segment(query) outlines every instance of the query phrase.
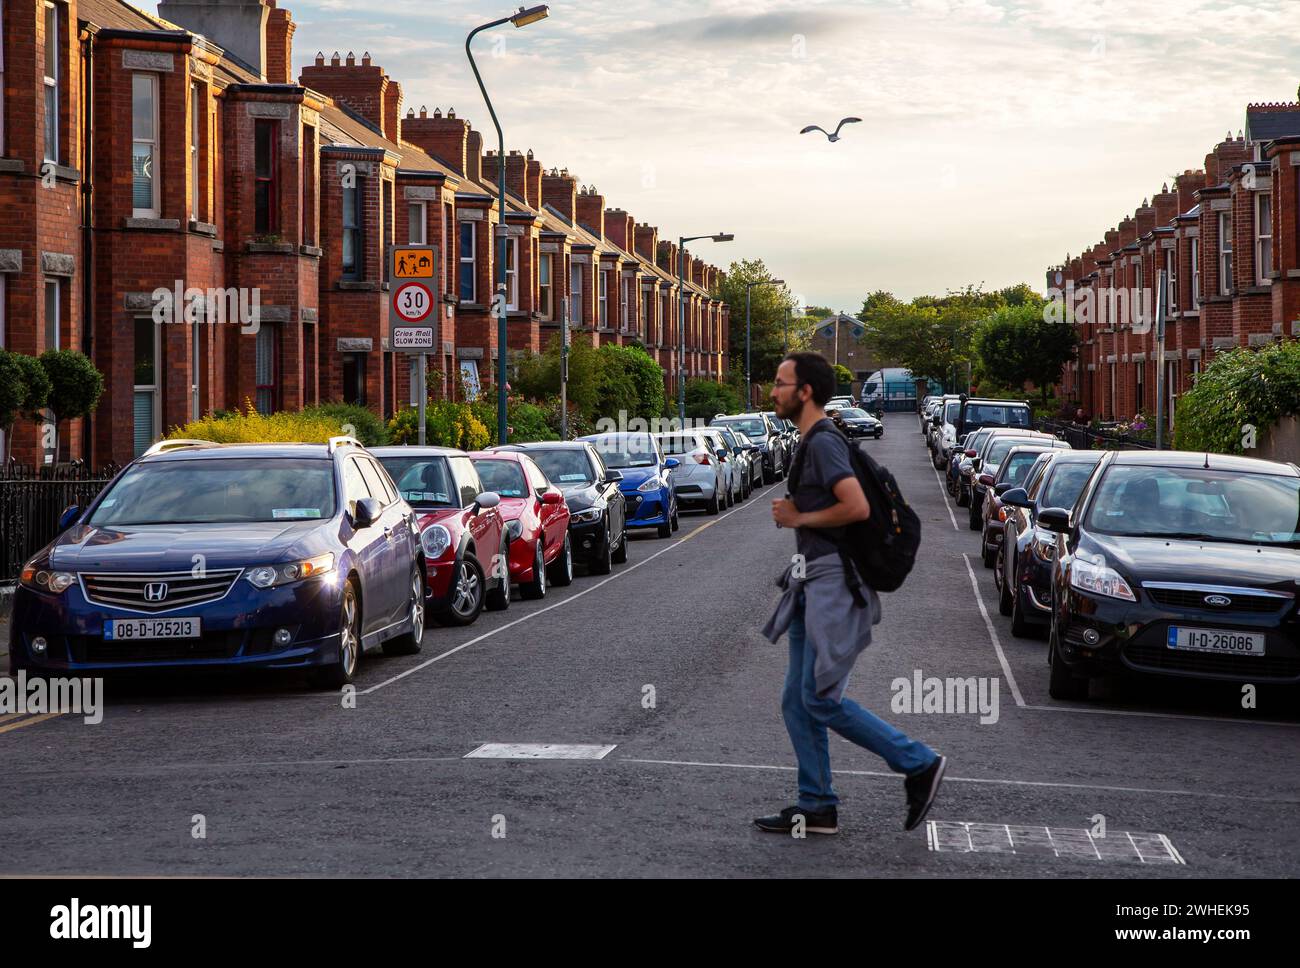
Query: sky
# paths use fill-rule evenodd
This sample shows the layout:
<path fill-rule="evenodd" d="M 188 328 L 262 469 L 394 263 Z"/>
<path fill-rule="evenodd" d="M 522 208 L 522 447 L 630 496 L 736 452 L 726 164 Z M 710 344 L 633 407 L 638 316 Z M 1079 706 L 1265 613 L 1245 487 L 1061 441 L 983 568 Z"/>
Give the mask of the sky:
<path fill-rule="evenodd" d="M 1264 4 L 1216 0 L 821 0 L 554 0 L 549 18 L 519 30 L 507 24 L 477 36 L 474 51 L 511 149 L 532 150 L 545 167 L 565 167 L 640 221 L 658 225 L 661 238 L 731 231 L 734 243 L 695 243 L 698 255 L 724 268 L 733 260 L 759 258 L 806 304 L 857 312 L 866 293 L 883 288 L 905 298 L 974 285 L 995 289 L 1025 281 L 1042 291 L 1047 267 L 1090 246 L 1177 173 L 1199 167 L 1216 142 L 1244 127 L 1246 103 L 1295 100 L 1300 77 L 1300 0 Z M 322 53 L 366 52 L 402 87 L 405 107 L 453 107 L 495 146 L 491 122 L 464 54 L 465 35 L 476 25 L 512 13 L 517 5 L 469 0 L 281 0 L 299 25 L 293 39 L 295 72 Z M 846 126 L 838 143 L 798 131 L 809 123 L 832 129 L 846 115 L 864 119 Z"/>

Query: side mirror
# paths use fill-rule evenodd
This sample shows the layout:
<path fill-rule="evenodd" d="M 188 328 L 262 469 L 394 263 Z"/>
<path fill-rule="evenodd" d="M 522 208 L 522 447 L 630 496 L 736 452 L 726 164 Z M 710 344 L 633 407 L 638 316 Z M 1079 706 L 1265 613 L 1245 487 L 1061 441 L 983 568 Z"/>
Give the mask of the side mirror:
<path fill-rule="evenodd" d="M 977 451 L 973 449 L 966 449 L 964 452 L 964 456 L 973 458 L 977 455 Z"/>
<path fill-rule="evenodd" d="M 932 425 L 937 428 L 942 426 L 942 417 L 940 414 L 936 413 L 931 420 Z"/>
<path fill-rule="evenodd" d="M 675 458 L 669 457 L 665 459 L 664 466 L 668 469 L 672 469 L 680 466 L 680 461 Z"/>
<path fill-rule="evenodd" d="M 377 499 L 372 497 L 358 499 L 352 516 L 354 527 L 359 530 L 373 525 L 381 515 L 382 509 Z"/>
<path fill-rule="evenodd" d="M 1000 497 L 1013 487 L 1012 483 L 1004 481 L 1005 482 L 997 483 L 994 487 L 994 492 Z"/>
<path fill-rule="evenodd" d="M 994 487 L 994 479 L 992 475 L 988 473 L 981 473 L 978 477 L 978 482 L 985 487 Z"/>
<path fill-rule="evenodd" d="M 982 464 L 982 458 L 976 457 L 972 459 L 972 469 L 978 472 Z"/>
<path fill-rule="evenodd" d="M 1037 523 L 1046 529 L 1060 533 L 1066 533 L 1070 531 L 1070 512 L 1063 508 L 1046 508 L 1038 512 Z"/>
<path fill-rule="evenodd" d="M 496 508 L 500 502 L 500 497 L 498 493 L 490 491 L 486 491 L 479 494 L 475 499 L 473 507 L 473 513 L 477 515 L 482 510 Z"/>
<path fill-rule="evenodd" d="M 719 448 L 715 453 L 719 460 L 723 461 L 727 460 L 728 456 L 728 451 L 724 448 Z"/>
<path fill-rule="evenodd" d="M 1009 486 L 1009 482 L 1003 482 L 1008 485 L 1007 489 L 1003 491 L 999 491 L 1002 503 L 1006 505 L 1023 508 L 1030 508 L 1030 503 L 1027 497 L 1027 493 L 1023 487 L 1013 487 Z M 1002 489 L 1003 485 L 998 485 L 998 489 Z"/>
<path fill-rule="evenodd" d="M 58 531 L 62 532 L 72 525 L 80 515 L 80 506 L 75 504 L 67 507 L 60 516 L 58 523 Z"/>
<path fill-rule="evenodd" d="M 619 471 L 610 469 L 606 471 L 605 481 L 608 483 L 616 483 L 623 480 L 623 476 Z"/>
<path fill-rule="evenodd" d="M 540 494 L 540 499 L 543 504 L 550 505 L 558 505 L 564 503 L 563 495 L 557 491 L 546 491 Z"/>

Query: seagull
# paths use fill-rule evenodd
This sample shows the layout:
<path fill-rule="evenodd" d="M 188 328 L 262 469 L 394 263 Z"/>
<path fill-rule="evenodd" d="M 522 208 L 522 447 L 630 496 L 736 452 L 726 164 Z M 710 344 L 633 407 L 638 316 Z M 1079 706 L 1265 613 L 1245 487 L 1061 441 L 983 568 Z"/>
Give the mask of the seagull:
<path fill-rule="evenodd" d="M 846 117 L 841 120 L 836 128 L 834 133 L 829 133 L 819 126 L 815 125 L 809 125 L 801 130 L 799 134 L 805 134 L 814 131 L 819 131 L 826 135 L 830 142 L 835 142 L 841 139 L 839 133 L 845 124 L 850 123 L 859 122 L 863 119 L 855 117 Z"/>

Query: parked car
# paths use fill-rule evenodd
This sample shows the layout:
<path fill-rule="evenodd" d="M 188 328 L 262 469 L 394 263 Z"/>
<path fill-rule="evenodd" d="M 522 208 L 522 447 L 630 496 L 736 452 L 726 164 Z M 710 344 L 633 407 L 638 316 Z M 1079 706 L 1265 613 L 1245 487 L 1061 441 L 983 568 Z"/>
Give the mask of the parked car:
<path fill-rule="evenodd" d="M 999 497 L 1007 516 L 1003 525 L 1003 537 L 994 562 L 995 585 L 999 593 L 999 611 L 1012 618 L 1012 634 L 1026 636 L 1049 624 L 1052 564 L 1055 548 L 1055 535 L 1037 525 L 1037 512 L 1044 507 L 1072 508 L 1104 453 L 1091 450 L 1055 450 L 1040 457 L 1020 487 L 1008 489 Z"/>
<path fill-rule="evenodd" d="M 943 395 L 939 405 L 934 409 L 927 441 L 935 468 L 942 469 L 951 457 L 953 448 L 969 431 L 959 435 L 956 431 L 956 424 L 960 415 L 961 397 L 954 394 Z"/>
<path fill-rule="evenodd" d="M 1032 410 L 1027 401 L 983 398 L 967 398 L 961 401 L 955 424 L 955 435 L 959 436 L 972 430 L 990 427 L 1012 428 L 1026 430 L 1032 427 Z"/>
<path fill-rule="evenodd" d="M 777 432 L 775 426 L 764 414 L 758 412 L 735 415 L 720 415 L 710 421 L 710 426 L 729 426 L 742 432 L 758 447 L 761 456 L 762 478 L 763 483 L 770 484 L 784 478 L 787 465 L 784 445 Z"/>
<path fill-rule="evenodd" d="M 663 454 L 676 460 L 678 465 L 668 473 L 673 493 L 679 506 L 683 504 L 701 505 L 708 514 L 712 515 L 729 506 L 727 474 L 717 452 L 718 448 L 712 438 L 700 431 L 680 430 L 654 435 Z"/>
<path fill-rule="evenodd" d="M 442 624 L 461 626 L 474 622 L 482 609 L 506 610 L 510 602 L 510 579 L 507 567 L 509 538 L 499 508 L 500 496 L 484 487 L 469 456 L 459 449 L 440 447 L 391 446 L 372 450 L 396 483 L 401 496 L 417 513 L 421 545 L 427 562 L 426 586 L 429 609 Z"/>
<path fill-rule="evenodd" d="M 1237 456 L 1167 451 L 1107 451 L 1073 509 L 1043 507 L 1036 521 L 1055 536 L 1049 631 L 1050 694 L 1057 699 L 1086 699 L 1090 679 L 1106 675 L 1137 673 L 1248 683 L 1300 684 L 1300 639 L 1297 635 L 1296 577 L 1300 574 L 1300 470 L 1295 465 Z"/>
<path fill-rule="evenodd" d="M 1036 445 L 1012 445 L 993 472 L 986 468 L 979 473 L 978 478 L 986 491 L 982 509 L 981 534 L 982 561 L 986 568 L 992 568 L 1003 540 L 1003 526 L 1008 514 L 1001 501 L 1001 494 L 1013 488 L 1022 486 L 1041 455 L 1051 452 L 1053 448 Z"/>
<path fill-rule="evenodd" d="M 832 419 L 851 439 L 871 437 L 878 440 L 884 435 L 884 425 L 880 420 L 860 408 L 844 408 L 833 412 Z"/>
<path fill-rule="evenodd" d="M 665 456 L 654 436 L 649 433 L 615 432 L 585 436 L 578 439 L 592 444 L 607 468 L 618 471 L 621 476 L 619 485 L 626 503 L 626 528 L 656 528 L 658 537 L 665 538 L 678 528 L 678 508 L 669 472 L 680 464 L 677 458 Z M 618 561 L 626 560 L 626 533 L 624 533 L 623 544 Z"/>
<path fill-rule="evenodd" d="M 838 395 L 830 398 L 827 403 L 824 409 L 846 407 L 857 407 L 857 402 L 852 395 Z"/>
<path fill-rule="evenodd" d="M 962 485 L 972 471 L 973 463 L 988 436 L 992 434 L 992 429 L 976 431 L 967 435 L 961 448 L 953 450 L 949 466 L 949 476 L 951 480 L 951 491 L 959 507 L 968 507 L 970 498 L 969 488 Z"/>
<path fill-rule="evenodd" d="M 741 440 L 742 435 L 732 427 L 723 425 L 704 428 L 711 432 L 717 434 L 723 441 L 728 450 L 730 463 L 737 486 L 738 499 L 743 501 L 749 497 L 752 491 L 755 479 L 761 480 L 761 467 L 757 467 L 757 475 L 755 471 L 758 462 L 756 458 L 757 450 L 753 444 Z"/>
<path fill-rule="evenodd" d="M 750 493 L 762 485 L 764 480 L 763 462 L 761 448 L 750 439 L 744 432 L 734 425 L 718 425 L 719 427 L 733 434 L 745 454 L 750 475 L 749 486 Z"/>
<path fill-rule="evenodd" d="M 608 468 L 589 442 L 563 441 L 510 444 L 490 448 L 488 453 L 521 452 L 532 458 L 550 482 L 560 488 L 570 513 L 568 530 L 571 546 L 579 562 L 585 564 L 592 574 L 610 574 L 613 564 L 626 561 L 627 548 L 626 527 L 626 501 L 620 488 L 623 478 L 619 471 Z"/>
<path fill-rule="evenodd" d="M 125 467 L 86 508 L 69 507 L 60 520 L 61 533 L 21 568 L 10 627 L 9 671 L 98 676 L 107 670 L 253 668 L 306 670 L 317 684 L 334 689 L 353 681 L 363 650 L 380 644 L 388 654 L 418 652 L 425 627 L 424 560 L 415 515 L 371 453 L 353 439 L 339 437 L 326 444 L 218 444 L 184 440 L 161 441 Z"/>
<path fill-rule="evenodd" d="M 499 507 L 509 538 L 508 563 L 511 582 L 519 585 L 522 598 L 540 599 L 545 597 L 548 582 L 561 587 L 571 584 L 574 572 L 572 545 L 568 530 L 570 513 L 561 490 L 550 482 L 531 457 L 522 452 L 471 452 L 470 457 L 485 487 L 498 494 L 502 500 Z"/>
<path fill-rule="evenodd" d="M 984 478 L 986 474 L 995 476 L 1001 461 L 1013 446 L 1036 445 L 1046 448 L 1070 449 L 1069 443 L 1046 433 L 1028 432 L 1008 428 L 995 430 L 984 442 L 982 450 L 972 462 L 970 475 L 966 482 L 970 490 L 968 523 L 971 530 L 979 530 L 982 522 L 983 505 L 987 488 Z"/>
<path fill-rule="evenodd" d="M 747 478 L 747 468 L 742 467 L 733 452 L 732 444 L 724 432 L 727 428 L 707 427 L 699 430 L 709 441 L 715 455 L 721 464 L 728 507 L 732 506 L 745 498 L 744 488 Z"/>
<path fill-rule="evenodd" d="M 780 444 L 780 463 L 782 470 L 781 475 L 783 479 L 789 469 L 795 446 L 795 434 L 792 424 L 780 418 L 772 411 L 763 411 L 762 415 L 773 429 Z"/>

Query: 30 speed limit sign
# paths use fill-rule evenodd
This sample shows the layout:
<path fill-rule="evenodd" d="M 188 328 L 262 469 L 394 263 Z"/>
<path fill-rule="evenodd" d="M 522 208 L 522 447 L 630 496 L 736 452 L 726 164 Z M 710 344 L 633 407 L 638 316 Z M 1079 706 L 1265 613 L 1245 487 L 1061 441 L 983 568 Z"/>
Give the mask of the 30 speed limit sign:
<path fill-rule="evenodd" d="M 430 288 L 422 282 L 404 282 L 394 291 L 392 299 L 393 310 L 402 320 L 413 323 L 422 321 L 433 311 L 434 302 Z"/>

